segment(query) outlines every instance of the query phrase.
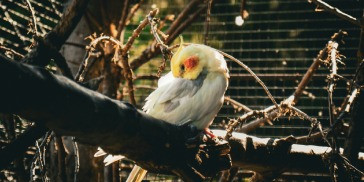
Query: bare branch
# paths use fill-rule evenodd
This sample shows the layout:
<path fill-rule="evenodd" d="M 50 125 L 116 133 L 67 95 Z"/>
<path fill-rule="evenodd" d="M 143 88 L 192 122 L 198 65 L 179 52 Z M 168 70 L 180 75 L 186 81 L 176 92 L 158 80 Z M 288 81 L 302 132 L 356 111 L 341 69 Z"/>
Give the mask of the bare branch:
<path fill-rule="evenodd" d="M 97 58 L 101 56 L 102 54 L 101 52 L 97 52 L 95 53 L 88 51 L 87 51 L 85 55 L 85 57 L 80 65 L 78 72 L 77 72 L 75 77 L 75 81 L 79 82 L 83 82 L 90 68 L 92 67 L 96 60 L 93 58 Z"/>
<path fill-rule="evenodd" d="M 175 30 L 183 23 L 181 22 L 185 22 L 185 21 L 192 10 L 199 5 L 202 1 L 203 0 L 193 0 L 189 2 L 179 14 L 172 24 L 168 29 L 166 32 L 166 34 L 170 35 L 175 32 Z"/>
<path fill-rule="evenodd" d="M 189 3 L 179 15 L 169 28 L 167 31 L 168 37 L 164 44 L 168 45 L 171 44 L 175 38 L 197 18 L 200 14 L 206 7 L 206 6 L 201 7 L 195 11 L 191 15 L 187 13 L 191 11 L 201 3 L 201 0 L 194 0 Z M 130 67 L 134 70 L 150 60 L 152 58 L 159 54 L 161 50 L 154 47 L 158 46 L 154 42 L 146 48 L 139 57 L 135 58 L 130 64 Z"/>
<path fill-rule="evenodd" d="M 248 107 L 235 100 L 225 96 L 224 99 L 225 102 L 229 105 L 229 104 L 233 105 L 234 109 L 239 110 L 237 111 L 244 110 L 245 112 L 249 112 L 253 110 Z"/>
<path fill-rule="evenodd" d="M 148 16 L 148 20 L 151 26 L 151 30 L 154 37 L 162 53 L 163 57 L 163 61 L 161 65 L 158 70 L 157 75 L 159 78 L 162 72 L 165 68 L 167 60 L 169 60 L 171 58 L 172 54 L 168 48 L 168 46 L 164 44 L 164 43 L 160 38 L 158 34 L 158 28 L 156 26 L 156 22 L 153 18 L 152 16 Z"/>
<path fill-rule="evenodd" d="M 134 77 L 133 80 L 143 79 L 152 80 L 156 80 L 160 78 L 161 77 L 159 77 L 156 75 L 138 75 Z"/>
<path fill-rule="evenodd" d="M 130 25 L 128 24 L 132 21 L 131 20 L 134 16 L 134 15 L 140 7 L 143 2 L 143 0 L 140 0 L 139 3 L 135 4 L 130 10 L 130 12 L 126 20 L 125 24 L 128 25 Z"/>
<path fill-rule="evenodd" d="M 37 27 L 37 22 L 34 10 L 29 0 L 25 0 L 28 8 L 31 13 L 33 22 L 34 30 L 33 28 L 35 36 L 39 36 L 38 30 Z"/>
<path fill-rule="evenodd" d="M 95 145 L 99 145 L 108 152 L 115 154 L 122 154 L 135 161 L 144 168 L 156 172 L 172 172 L 181 176 L 185 180 L 202 180 L 205 174 L 215 175 L 217 171 L 226 170 L 231 162 L 217 156 L 224 154 L 230 150 L 224 147 L 220 150 L 215 151 L 219 154 L 208 153 L 208 158 L 213 161 L 204 162 L 205 157 L 202 164 L 195 160 L 196 156 L 195 150 L 206 147 L 210 150 L 211 145 L 196 145 L 190 149 L 186 148 L 186 138 L 190 138 L 189 135 L 194 136 L 193 130 L 187 126 L 177 126 L 152 118 L 128 104 L 114 100 L 80 86 L 76 83 L 61 76 L 53 75 L 42 69 L 14 62 L 5 57 L 1 57 L 0 64 L 0 81 L 6 89 L 0 89 L 0 96 L 3 104 L 0 105 L 0 111 L 18 113 L 26 119 L 34 120 L 45 125 L 60 134 L 74 136 L 80 141 Z M 233 165 L 261 173 L 274 170 L 300 172 L 329 173 L 322 156 L 329 155 L 330 147 L 309 146 L 292 144 L 294 140 L 290 137 L 282 139 L 260 138 L 234 132 L 228 142 L 231 147 L 230 153 L 233 161 Z M 29 92 L 33 97 L 22 96 L 20 87 L 27 87 Z M 212 131 L 218 136 L 225 136 L 227 131 L 216 130 Z M 53 92 L 51 101 L 44 93 Z M 363 156 L 361 152 L 359 167 L 363 166 Z M 13 102 L 13 95 L 17 95 L 20 102 Z M 60 97 L 65 94 L 68 97 Z M 207 168 L 213 171 L 205 171 Z M 11 84 L 15 82 L 20 84 Z M 271 106 L 272 110 L 276 108 Z M 27 77 L 23 75 L 31 75 Z"/>
<path fill-rule="evenodd" d="M 42 67 L 47 65 L 51 59 L 53 59 L 52 55 L 49 54 L 49 50 L 52 49 L 58 51 L 72 32 L 78 23 L 82 16 L 84 11 L 85 11 L 89 0 L 73 0 L 65 10 L 65 12 L 59 22 L 43 39 L 37 38 L 36 42 L 36 46 L 23 58 L 22 62 L 24 62 L 37 65 Z"/>
<path fill-rule="evenodd" d="M 339 17 L 340 18 L 349 22 L 360 27 L 364 27 L 364 25 L 356 18 L 350 15 L 343 12 L 337 8 L 332 6 L 325 2 L 321 0 L 307 0 L 311 3 L 313 3 L 317 5 L 319 7 L 315 10 L 317 11 L 321 11 L 322 9 Z"/>
<path fill-rule="evenodd" d="M 150 17 L 154 17 L 158 12 L 158 9 L 154 9 L 154 10 L 149 12 L 149 13 L 133 32 L 132 36 L 128 39 L 127 43 L 121 48 L 120 52 L 118 47 L 115 52 L 115 56 L 116 60 L 121 60 L 121 61 L 123 68 L 123 74 L 127 84 L 130 102 L 134 105 L 136 105 L 136 100 L 135 102 L 133 83 L 132 73 L 128 60 L 128 52 L 132 45 L 134 41 L 140 34 L 143 29 L 147 26 L 150 21 L 149 20 Z"/>
<path fill-rule="evenodd" d="M 134 41 L 140 34 L 143 29 L 148 25 L 149 21 L 149 17 L 153 17 L 152 18 L 158 13 L 158 9 L 155 9 L 149 12 L 149 13 L 133 32 L 132 36 L 129 38 L 127 42 L 123 48 L 123 54 L 126 54 L 127 52 L 131 47 Z"/>
<path fill-rule="evenodd" d="M 351 105 L 353 104 L 355 97 L 356 99 L 357 94 L 359 94 L 360 90 L 357 88 L 355 88 L 352 92 L 349 98 L 344 111 L 348 113 L 350 112 Z"/>
<path fill-rule="evenodd" d="M 7 52 L 9 52 L 16 56 L 18 56 L 20 58 L 24 58 L 24 55 L 21 54 L 10 48 L 8 48 L 4 46 L 0 45 L 0 49 L 5 50 Z"/>
<path fill-rule="evenodd" d="M 134 90 L 133 83 L 132 74 L 128 61 L 128 55 L 126 54 L 121 54 L 121 61 L 123 68 L 123 75 L 126 81 L 126 82 L 128 89 L 130 103 L 136 106 L 136 103 L 134 94 Z M 117 58 L 119 57 L 118 55 Z"/>
<path fill-rule="evenodd" d="M 271 94 L 268 89 L 265 85 L 260 79 L 250 68 L 240 61 L 232 56 L 224 52 L 218 50 L 222 55 L 232 60 L 237 63 L 241 66 L 252 75 L 255 79 L 262 87 L 266 93 L 273 103 L 278 110 L 279 107 L 273 96 Z"/>
<path fill-rule="evenodd" d="M 61 136 L 59 136 L 55 135 L 55 142 L 57 149 L 58 168 L 58 176 L 62 181 L 66 181 L 66 164 L 65 162 L 66 152 L 64 148 L 63 142 Z"/>
<path fill-rule="evenodd" d="M 211 19 L 211 8 L 213 0 L 207 0 L 207 5 L 208 3 L 207 8 L 206 14 L 205 27 L 204 40 L 204 44 L 207 45 L 208 39 L 209 26 Z"/>
<path fill-rule="evenodd" d="M 119 38 L 119 40 L 122 40 L 122 35 L 121 31 L 122 32 L 125 27 L 126 24 L 127 14 L 130 2 L 128 1 L 130 0 L 124 0 L 124 3 L 122 13 L 120 19 L 118 23 L 117 32 L 116 38 Z M 124 41 L 120 41 L 122 42 Z"/>

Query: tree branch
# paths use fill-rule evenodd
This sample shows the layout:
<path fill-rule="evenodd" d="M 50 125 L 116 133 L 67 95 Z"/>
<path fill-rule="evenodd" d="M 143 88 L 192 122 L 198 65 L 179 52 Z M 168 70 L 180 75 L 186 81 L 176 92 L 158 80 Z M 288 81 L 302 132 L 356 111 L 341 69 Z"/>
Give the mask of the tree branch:
<path fill-rule="evenodd" d="M 58 51 L 65 42 L 76 26 L 81 18 L 87 6 L 89 0 L 74 0 L 67 8 L 60 21 L 55 28 L 51 31 L 43 38 L 36 38 L 36 46 L 32 50 L 32 51 L 28 53 L 22 61 L 28 63 L 38 65 L 42 67 L 47 65 L 53 57 L 47 52 L 51 49 Z"/>
<path fill-rule="evenodd" d="M 14 62 L 5 57 L 0 56 L 0 81 L 6 89 L 0 89 L 0 99 L 2 103 L 0 107 L 0 112 L 9 113 L 16 113 L 25 118 L 43 125 L 61 135 L 75 136 L 81 142 L 102 147 L 107 152 L 113 154 L 121 154 L 132 160 L 145 169 L 156 172 L 167 173 L 171 171 L 185 179 L 189 179 L 193 174 L 204 176 L 215 174 L 219 171 L 230 167 L 229 157 L 224 153 L 218 153 L 209 146 L 207 150 L 216 152 L 208 154 L 211 158 L 202 158 L 207 151 L 200 152 L 200 147 L 188 148 L 185 144 L 187 139 L 196 135 L 196 129 L 189 126 L 176 126 L 149 116 L 143 112 L 138 110 L 130 104 L 111 99 L 103 95 L 87 89 L 62 76 L 53 75 L 44 69 Z M 23 88 L 29 88 L 27 94 L 23 94 Z M 202 163 L 197 162 L 196 155 L 201 159 Z M 183 176 L 187 173 L 191 176 Z"/>
<path fill-rule="evenodd" d="M 333 14 L 344 20 L 345 20 L 351 23 L 360 27 L 364 27 L 364 24 L 362 23 L 356 18 L 343 12 L 339 9 L 330 5 L 327 3 L 321 0 L 309 0 L 310 3 L 313 3 L 317 5 L 319 7 L 317 8 L 322 8 L 323 10 Z M 321 9 L 316 9 L 316 11 L 321 11 Z"/>
<path fill-rule="evenodd" d="M 0 170 L 7 166 L 16 158 L 22 155 L 27 148 L 34 143 L 34 141 L 44 135 L 44 133 L 48 130 L 42 126 L 34 125 L 36 126 L 31 126 L 30 128 L 17 138 L 11 143 L 4 148 L 4 149 L 0 150 L 0 155 L 2 156 L 0 159 Z M 7 106 L 2 106 L 5 107 Z"/>
<path fill-rule="evenodd" d="M 44 69 L 18 63 L 1 56 L 0 63 L 0 82 L 5 89 L 0 89 L 0 99 L 2 103 L 0 107 L 0 112 L 15 113 L 27 119 L 37 121 L 37 124 L 42 124 L 60 134 L 74 136 L 81 142 L 100 146 L 106 151 L 112 154 L 121 154 L 137 162 L 141 167 L 154 172 L 167 173 L 173 172 L 187 181 L 200 181 L 206 176 L 214 176 L 218 171 L 230 168 L 230 162 L 227 153 L 229 149 L 225 144 L 219 145 L 204 143 L 195 143 L 191 138 L 197 133 L 193 127 L 187 126 L 176 126 L 151 117 L 135 108 L 130 104 L 111 99 L 105 96 L 80 86 L 76 83 L 62 76 L 53 75 Z M 274 170 L 285 171 L 327 173 L 328 170 L 322 157 L 330 152 L 330 148 L 325 147 L 298 145 L 292 145 L 292 138 L 281 139 L 259 138 L 246 135 L 233 133 L 228 142 L 231 147 L 231 154 L 233 161 L 233 165 L 238 166 L 261 173 Z M 227 132 L 214 130 L 214 133 L 219 136 L 224 136 Z M 361 158 L 358 167 L 363 168 L 363 158 Z M 22 88 L 29 88 L 25 95 Z"/>
<path fill-rule="evenodd" d="M 189 17 L 188 13 L 195 9 L 197 5 L 201 3 L 201 0 L 194 0 L 189 3 L 179 15 L 169 28 L 167 31 L 168 36 L 169 35 L 167 39 L 164 43 L 167 45 L 171 44 L 175 38 L 189 26 L 201 13 L 206 7 L 206 6 L 201 7 L 193 12 Z M 148 61 L 156 56 L 162 52 L 160 51 L 162 50 L 154 48 L 158 45 L 154 42 L 149 46 L 142 52 L 140 56 L 131 61 L 130 65 L 131 69 L 135 70 Z"/>
<path fill-rule="evenodd" d="M 298 101 L 299 98 L 302 94 L 305 88 L 308 84 L 315 72 L 318 68 L 319 67 L 321 62 L 325 59 L 325 55 L 327 58 L 327 51 L 329 46 L 333 43 L 337 42 L 341 42 L 342 39 L 345 34 L 346 36 L 346 32 L 342 31 L 338 31 L 340 32 L 336 33 L 332 36 L 330 41 L 326 44 L 325 48 L 321 50 L 316 58 L 312 64 L 303 77 L 301 81 L 293 94 L 282 102 L 285 103 L 289 105 L 295 105 Z M 246 133 L 252 131 L 263 123 L 264 123 L 270 120 L 268 119 L 276 118 L 279 114 L 279 110 L 269 110 L 269 107 L 264 110 L 268 110 L 267 113 L 268 111 L 267 116 L 263 118 L 259 118 L 252 121 L 245 125 L 240 129 L 237 131 Z"/>
<path fill-rule="evenodd" d="M 310 145 L 291 144 L 295 140 L 292 138 L 281 139 L 265 138 L 260 138 L 240 133 L 233 133 L 232 137 L 228 141 L 231 147 L 231 152 L 230 152 L 234 166 L 242 167 L 246 170 L 254 171 L 263 174 L 273 171 L 288 172 L 297 172 L 306 174 L 309 173 L 319 173 L 328 174 L 329 170 L 326 161 L 325 161 L 329 156 L 331 149 L 330 147 L 326 147 Z M 227 131 L 217 130 L 212 130 L 216 136 L 225 136 Z M 364 153 L 360 153 L 359 164 L 358 163 L 359 168 L 364 168 L 364 160 L 363 162 Z"/>

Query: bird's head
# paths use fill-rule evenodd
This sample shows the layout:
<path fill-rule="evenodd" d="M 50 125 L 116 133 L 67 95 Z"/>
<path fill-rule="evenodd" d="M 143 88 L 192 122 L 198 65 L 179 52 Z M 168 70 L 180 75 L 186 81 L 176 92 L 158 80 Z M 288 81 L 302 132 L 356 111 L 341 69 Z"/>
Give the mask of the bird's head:
<path fill-rule="evenodd" d="M 213 72 L 217 71 L 218 72 L 227 73 L 227 69 L 226 62 L 221 54 L 214 49 L 210 47 L 204 45 L 196 44 L 191 44 L 185 47 L 182 42 L 177 51 L 173 56 L 171 60 L 171 68 L 173 76 L 178 78 L 191 79 L 191 80 L 195 79 L 199 76 L 202 71 Z"/>

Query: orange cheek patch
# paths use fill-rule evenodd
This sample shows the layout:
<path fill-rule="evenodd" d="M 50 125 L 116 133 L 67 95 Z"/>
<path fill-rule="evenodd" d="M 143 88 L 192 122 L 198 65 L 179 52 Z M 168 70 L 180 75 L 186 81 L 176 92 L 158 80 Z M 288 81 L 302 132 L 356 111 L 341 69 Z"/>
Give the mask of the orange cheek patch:
<path fill-rule="evenodd" d="M 198 63 L 198 57 L 194 56 L 192 56 L 188 58 L 184 61 L 184 67 L 185 65 L 186 69 L 191 69 L 195 67 Z"/>

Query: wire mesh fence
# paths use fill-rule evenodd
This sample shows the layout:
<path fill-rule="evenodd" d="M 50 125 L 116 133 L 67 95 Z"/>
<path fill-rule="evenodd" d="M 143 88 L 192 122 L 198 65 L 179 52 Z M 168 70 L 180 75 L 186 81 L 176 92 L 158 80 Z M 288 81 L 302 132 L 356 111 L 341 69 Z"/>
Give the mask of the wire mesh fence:
<path fill-rule="evenodd" d="M 312 61 L 334 33 L 341 29 L 348 32 L 349 36 L 345 38 L 345 44 L 338 48 L 345 57 L 345 65 L 340 65 L 339 74 L 348 78 L 352 77 L 356 67 L 356 53 L 359 42 L 359 29 L 345 21 L 325 12 L 315 12 L 316 7 L 306 1 L 298 0 L 274 0 L 270 1 L 260 0 L 247 1 L 246 9 L 250 15 L 242 21 L 238 21 L 241 9 L 241 1 L 229 1 L 214 1 L 211 13 L 211 19 L 209 31 L 209 45 L 232 55 L 245 63 L 263 80 L 277 101 L 281 101 L 291 95 Z M 24 3 L 12 0 L 2 0 L 0 4 L 0 43 L 22 53 L 27 52 L 32 40 L 29 34 L 30 13 Z M 230 71 L 230 83 L 226 95 L 244 104 L 253 109 L 262 109 L 272 104 L 259 84 L 244 70 L 235 63 L 228 60 L 228 64 Z M 318 118 L 323 125 L 328 127 L 328 115 L 326 81 L 329 70 L 322 66 L 314 76 L 307 88 L 305 93 L 296 106 L 311 116 Z M 290 135 L 299 136 L 307 134 L 310 128 L 310 123 L 296 118 L 282 117 L 271 126 L 267 125 L 263 126 L 254 131 L 253 135 L 268 137 L 284 137 Z M 48 1 L 30 0 L 37 15 L 38 27 L 41 33 L 45 34 L 55 26 L 60 18 L 64 2 L 55 0 Z M 129 36 L 148 11 L 157 6 L 160 10 L 159 18 L 163 19 L 168 14 L 177 15 L 188 1 L 184 0 L 174 1 L 167 0 L 163 1 L 149 0 L 144 3 L 125 32 L 125 37 Z M 186 42 L 203 43 L 205 16 L 203 13 L 182 35 Z M 139 107 L 143 105 L 145 98 L 157 87 L 157 80 L 143 79 L 135 81 L 136 96 Z M 363 8 L 359 1 L 349 0 L 328 0 L 327 2 L 354 16 L 361 17 Z M 243 113 L 235 112 L 231 105 L 224 105 L 211 127 L 220 127 L 221 121 L 238 116 Z M 152 37 L 148 31 L 144 31 L 136 41 L 135 48 L 131 50 L 131 59 L 136 56 L 152 41 Z M 158 57 L 134 71 L 136 75 L 147 75 L 156 73 L 162 58 Z M 335 89 L 334 98 L 335 105 L 340 105 L 347 92 L 347 86 L 345 82 L 339 82 Z M 287 179 L 297 179 L 300 175 L 286 174 Z M 162 30 L 168 29 L 169 21 Z M 165 72 L 169 71 L 168 66 Z M 153 178 L 148 180 L 158 180 Z"/>

